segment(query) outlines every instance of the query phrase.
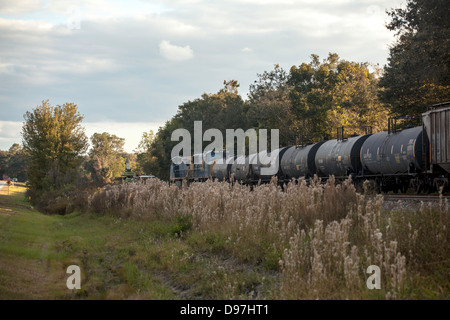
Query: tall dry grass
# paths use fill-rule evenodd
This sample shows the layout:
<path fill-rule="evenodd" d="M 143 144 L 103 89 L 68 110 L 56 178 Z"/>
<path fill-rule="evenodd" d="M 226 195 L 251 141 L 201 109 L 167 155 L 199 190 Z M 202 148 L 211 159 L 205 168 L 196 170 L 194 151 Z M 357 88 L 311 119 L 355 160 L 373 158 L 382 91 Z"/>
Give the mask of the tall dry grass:
<path fill-rule="evenodd" d="M 367 196 L 357 193 L 350 180 L 337 185 L 332 177 L 324 185 L 316 179 L 308 185 L 304 180 L 292 181 L 282 189 L 275 181 L 251 189 L 247 186 L 209 181 L 179 188 L 156 179 L 147 181 L 108 186 L 100 190 L 89 198 L 89 209 L 97 213 L 118 215 L 140 219 L 168 219 L 188 218 L 194 231 L 206 236 L 213 235 L 222 239 L 221 248 L 241 262 L 261 263 L 268 268 L 280 271 L 280 286 L 272 293 L 272 297 L 282 299 L 404 298 L 416 295 L 414 287 L 420 277 L 434 274 L 438 268 L 448 268 L 450 241 L 448 227 L 450 223 L 448 203 L 441 203 L 437 209 L 422 205 L 422 209 L 387 212 L 383 209 L 383 196 Z M 381 271 L 381 290 L 369 290 L 365 284 L 369 275 L 365 272 L 370 265 L 377 265 Z M 447 295 L 450 284 L 445 283 L 443 291 Z"/>

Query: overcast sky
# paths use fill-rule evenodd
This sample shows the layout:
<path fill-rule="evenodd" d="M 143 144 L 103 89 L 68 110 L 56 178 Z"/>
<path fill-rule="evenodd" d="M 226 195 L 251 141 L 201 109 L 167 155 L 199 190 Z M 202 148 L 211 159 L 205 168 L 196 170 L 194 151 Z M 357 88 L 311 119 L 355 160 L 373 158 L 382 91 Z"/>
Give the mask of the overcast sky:
<path fill-rule="evenodd" d="M 126 1 L 82 0 L 77 1 L 63 0 L 0 0 L 0 149 L 7 150 L 15 142 L 22 143 L 20 134 L 24 113 L 40 105 L 42 100 L 49 99 L 51 105 L 61 105 L 67 102 L 74 102 L 85 117 L 83 124 L 88 135 L 105 131 L 126 139 L 126 150 L 130 152 L 137 147 L 143 132 L 151 129 L 155 131 L 175 114 L 182 103 L 198 98 L 204 93 L 216 92 L 223 87 L 223 81 L 234 79 L 240 83 L 240 93 L 245 99 L 250 83 L 257 79 L 257 74 L 273 69 L 275 63 L 288 70 L 293 65 L 309 62 L 312 52 L 324 59 L 329 52 L 337 52 L 342 59 L 384 65 L 387 61 L 389 45 L 394 42 L 394 35 L 384 27 L 388 17 L 384 11 L 404 4 L 406 0 L 296 0 L 173 0 L 161 1 L 131 0 Z"/>

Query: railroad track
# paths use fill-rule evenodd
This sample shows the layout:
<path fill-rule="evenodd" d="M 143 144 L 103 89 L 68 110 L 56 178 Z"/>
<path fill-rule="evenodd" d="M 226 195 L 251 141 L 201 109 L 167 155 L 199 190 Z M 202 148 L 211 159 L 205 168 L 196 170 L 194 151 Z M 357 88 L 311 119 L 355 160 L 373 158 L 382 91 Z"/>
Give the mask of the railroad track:
<path fill-rule="evenodd" d="M 440 195 L 436 194 L 422 194 L 424 195 L 418 194 L 420 195 L 414 194 L 385 194 L 383 198 L 387 201 L 418 201 L 429 202 L 440 201 L 441 199 Z M 450 195 L 447 194 L 442 196 L 443 201 L 447 200 L 450 201 Z"/>

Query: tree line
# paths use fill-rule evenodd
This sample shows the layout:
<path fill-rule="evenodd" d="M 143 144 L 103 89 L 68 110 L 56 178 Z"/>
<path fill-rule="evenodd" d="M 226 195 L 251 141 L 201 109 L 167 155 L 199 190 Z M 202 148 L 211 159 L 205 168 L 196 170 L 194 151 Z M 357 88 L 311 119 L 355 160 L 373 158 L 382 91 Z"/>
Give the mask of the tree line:
<path fill-rule="evenodd" d="M 7 151 L 0 150 L 0 179 L 16 179 L 19 181 L 26 181 L 26 164 L 27 156 L 21 145 L 15 142 Z"/>
<path fill-rule="evenodd" d="M 143 153 L 138 155 L 138 159 L 144 171 L 149 171 L 164 179 L 168 179 L 171 151 L 177 141 L 171 141 L 171 133 L 178 128 L 184 128 L 193 133 L 194 121 L 202 121 L 203 131 L 212 128 L 219 129 L 225 137 L 225 129 L 279 129 L 281 146 L 318 141 L 335 135 L 335 128 L 344 126 L 349 133 L 362 134 L 369 125 L 375 130 L 381 130 L 387 122 L 388 112 L 377 99 L 378 69 L 370 70 L 369 63 L 359 63 L 342 60 L 336 53 L 330 53 L 328 57 L 320 62 L 319 56 L 312 54 L 310 63 L 305 62 L 286 71 L 277 64 L 272 70 L 257 74 L 257 79 L 250 86 L 248 96 L 245 101 L 238 93 L 239 84 L 236 80 L 224 81 L 224 87 L 216 93 L 203 95 L 199 98 L 180 105 L 176 115 L 161 127 L 150 143 L 146 143 L 146 148 Z"/>
<path fill-rule="evenodd" d="M 179 106 L 176 114 L 155 132 L 144 132 L 138 148 L 133 154 L 124 153 L 124 139 L 108 133 L 96 133 L 90 137 L 91 147 L 88 152 L 89 140 L 82 125 L 83 117 L 74 103 L 67 103 L 61 106 L 51 106 L 48 100 L 24 115 L 25 121 L 22 129 L 23 145 L 14 144 L 9 151 L 0 151 L 0 173 L 7 173 L 27 180 L 29 197 L 45 211 L 67 211 L 70 196 L 86 189 L 86 184 L 94 187 L 114 182 L 124 169 L 127 157 L 131 162 L 132 169 L 140 173 L 153 174 L 162 179 L 168 179 L 172 148 L 178 141 L 171 141 L 172 131 L 182 127 L 193 133 L 194 121 L 202 121 L 203 131 L 212 128 L 220 129 L 225 137 L 225 129 L 279 129 L 281 146 L 314 142 L 327 138 L 335 138 L 337 127 L 344 127 L 347 134 L 363 134 L 369 129 L 375 132 L 386 130 L 389 116 L 417 117 L 432 104 L 450 100 L 450 82 L 448 69 L 450 64 L 449 2 L 438 0 L 409 0 L 405 8 L 388 11 L 391 21 L 386 28 L 396 32 L 396 42 L 391 46 L 388 62 L 384 69 L 366 62 L 349 61 L 341 58 L 337 53 L 330 53 L 324 59 L 313 53 L 309 60 L 285 70 L 276 63 L 272 70 L 261 72 L 250 86 L 246 100 L 238 92 L 240 85 L 237 80 L 224 81 L 223 88 L 216 93 L 205 93 L 200 97 Z"/>

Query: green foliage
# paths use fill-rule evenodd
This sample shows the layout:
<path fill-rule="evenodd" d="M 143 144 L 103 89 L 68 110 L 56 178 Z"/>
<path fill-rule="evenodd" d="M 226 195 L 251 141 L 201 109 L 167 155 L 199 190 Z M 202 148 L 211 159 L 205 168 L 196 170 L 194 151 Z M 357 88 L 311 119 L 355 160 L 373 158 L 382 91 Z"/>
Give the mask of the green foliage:
<path fill-rule="evenodd" d="M 92 148 L 89 153 L 90 159 L 87 164 L 88 170 L 91 171 L 93 180 L 102 184 L 111 183 L 115 177 L 119 177 L 124 170 L 126 158 L 125 153 L 123 149 L 125 141 L 126 140 L 105 132 L 103 133 L 94 133 L 91 137 Z"/>
<path fill-rule="evenodd" d="M 11 178 L 17 178 L 18 181 L 22 182 L 26 181 L 27 176 L 26 171 L 27 155 L 23 148 L 18 144 L 14 143 L 8 151 L 0 151 L 0 179 L 4 173 Z"/>
<path fill-rule="evenodd" d="M 138 154 L 137 159 L 138 162 L 142 171 L 147 174 L 152 174 L 158 177 L 158 178 L 168 180 L 169 178 L 169 171 L 171 160 L 171 151 L 177 142 L 171 142 L 171 134 L 175 129 L 183 127 L 181 123 L 177 117 L 175 117 L 165 123 L 164 127 L 160 127 L 157 134 L 152 141 L 147 150 Z"/>
<path fill-rule="evenodd" d="M 343 125 L 348 133 L 364 134 L 366 127 L 372 127 L 373 132 L 379 132 L 387 129 L 388 111 L 382 106 L 377 97 L 378 85 L 378 79 L 377 75 L 380 71 L 375 67 L 374 73 L 369 70 L 370 65 L 366 63 L 351 62 L 342 60 L 337 65 L 333 80 L 332 99 L 332 108 L 328 112 L 329 126 L 334 129 Z"/>
<path fill-rule="evenodd" d="M 405 8 L 394 9 L 387 13 L 393 19 L 386 27 L 390 30 L 396 32 L 397 42 L 391 47 L 387 65 L 384 70 L 384 74 L 380 82 L 381 89 L 380 96 L 381 101 L 390 106 L 393 112 L 402 116 L 418 116 L 422 112 L 426 111 L 429 106 L 436 103 L 450 100 L 450 41 L 450 2 L 445 0 L 408 0 Z"/>
<path fill-rule="evenodd" d="M 155 165 L 156 159 L 153 155 L 151 151 L 153 147 L 153 143 L 155 139 L 155 135 L 152 129 L 148 132 L 144 132 L 142 136 L 141 140 L 136 151 L 136 155 L 137 169 L 140 172 L 144 174 L 153 174 L 154 168 L 158 167 Z"/>
<path fill-rule="evenodd" d="M 7 174 L 8 160 L 8 152 L 6 151 L 0 150 L 0 178 L 4 175 L 2 174 Z"/>
<path fill-rule="evenodd" d="M 293 130 L 295 124 L 294 119 L 290 105 L 289 94 L 292 87 L 287 83 L 289 74 L 276 63 L 273 70 L 269 71 L 265 71 L 261 74 L 257 74 L 258 79 L 254 83 L 250 85 L 247 117 L 250 125 L 259 129 L 279 129 L 280 139 L 280 145 L 286 145 L 295 143 L 296 135 L 296 130 Z"/>
<path fill-rule="evenodd" d="M 369 64 L 340 60 L 336 53 L 330 53 L 327 58 L 321 63 L 318 55 L 312 54 L 310 64 L 305 63 L 291 68 L 288 82 L 292 87 L 289 93 L 291 105 L 291 113 L 295 119 L 293 125 L 298 135 L 303 135 L 306 139 L 317 140 L 326 135 L 334 135 L 335 127 L 346 126 L 352 133 L 363 134 L 366 126 L 373 126 L 377 130 L 381 130 L 387 121 L 387 114 L 383 109 L 377 99 L 377 78 L 375 73 L 369 71 Z"/>
<path fill-rule="evenodd" d="M 181 215 L 176 217 L 176 223 L 174 228 L 172 231 L 174 235 L 179 236 L 188 231 L 192 228 L 192 216 L 190 215 Z"/>
<path fill-rule="evenodd" d="M 26 181 L 26 174 L 27 154 L 19 144 L 14 143 L 9 150 L 8 169 L 8 175 L 13 178 L 17 178 L 19 182 L 20 181 Z"/>
<path fill-rule="evenodd" d="M 140 153 L 145 152 L 151 148 L 151 145 L 155 138 L 155 135 L 152 129 L 148 132 L 144 132 L 142 136 L 141 140 L 138 146 L 138 153 Z"/>
<path fill-rule="evenodd" d="M 62 106 L 52 107 L 47 100 L 42 102 L 42 104 L 31 111 L 27 111 L 24 116 L 25 122 L 22 128 L 22 132 L 24 151 L 29 155 L 29 160 L 27 163 L 27 175 L 29 192 L 32 196 L 32 198 L 35 203 L 42 199 L 47 192 L 54 192 L 55 194 L 60 194 L 73 186 L 77 177 L 77 170 L 82 160 L 82 154 L 87 150 L 87 140 L 81 122 L 83 118 L 79 113 L 75 104 L 71 103 L 66 103 Z"/>

